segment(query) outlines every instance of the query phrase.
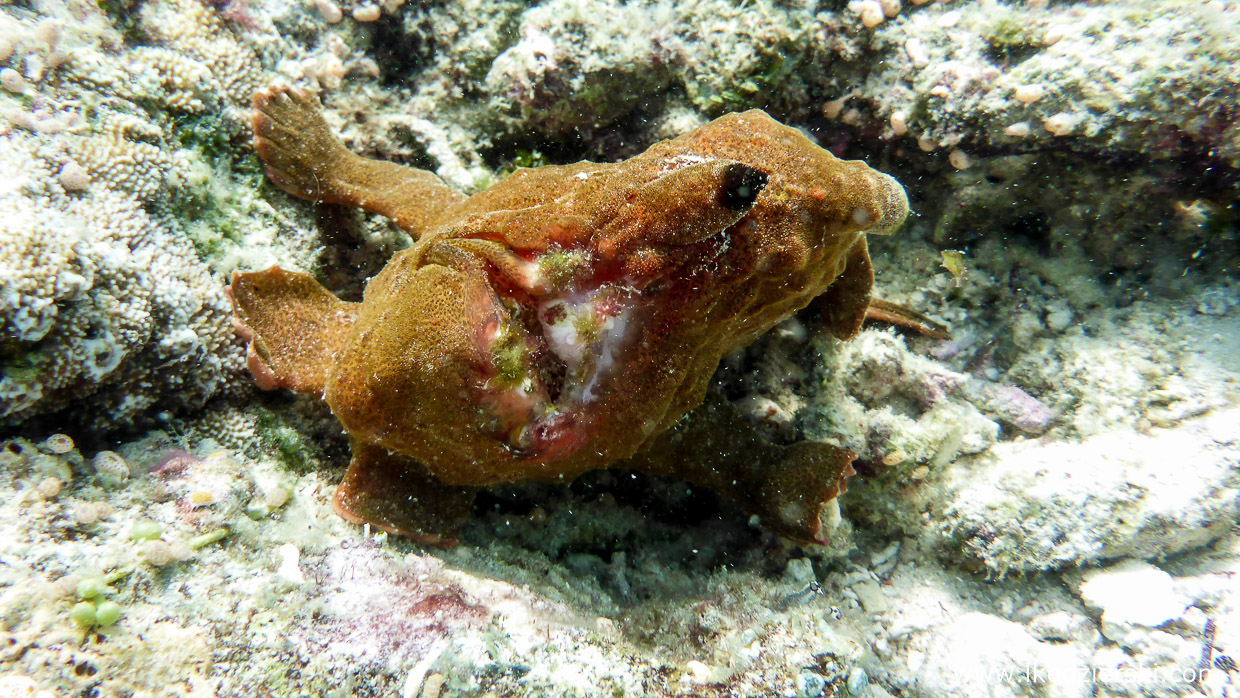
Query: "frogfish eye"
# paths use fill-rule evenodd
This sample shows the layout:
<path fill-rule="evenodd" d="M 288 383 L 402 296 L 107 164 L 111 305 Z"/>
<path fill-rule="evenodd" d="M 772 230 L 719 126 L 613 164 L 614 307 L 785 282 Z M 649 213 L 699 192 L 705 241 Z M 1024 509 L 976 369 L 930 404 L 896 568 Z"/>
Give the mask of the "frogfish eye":
<path fill-rule="evenodd" d="M 767 175 L 761 171 L 738 163 L 729 166 L 725 172 L 720 193 L 720 202 L 728 209 L 739 211 L 747 209 L 751 206 L 768 181 Z"/>

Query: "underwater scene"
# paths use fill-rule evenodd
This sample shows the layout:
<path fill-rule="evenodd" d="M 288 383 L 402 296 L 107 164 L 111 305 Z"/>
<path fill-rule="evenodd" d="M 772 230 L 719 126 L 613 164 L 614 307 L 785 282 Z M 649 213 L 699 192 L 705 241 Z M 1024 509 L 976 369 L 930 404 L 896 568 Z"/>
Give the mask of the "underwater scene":
<path fill-rule="evenodd" d="M 325 697 L 1240 698 L 1240 2 L 1208 0 L 0 0 L 0 698 Z"/>

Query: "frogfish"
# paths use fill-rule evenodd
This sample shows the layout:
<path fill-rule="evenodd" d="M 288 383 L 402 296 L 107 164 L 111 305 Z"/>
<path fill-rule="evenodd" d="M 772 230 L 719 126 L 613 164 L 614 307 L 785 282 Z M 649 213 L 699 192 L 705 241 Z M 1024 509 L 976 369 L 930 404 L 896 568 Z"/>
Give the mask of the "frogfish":
<path fill-rule="evenodd" d="M 764 440 L 720 397 L 708 397 L 708 384 L 722 357 L 747 345 L 794 312 L 813 304 L 829 334 L 843 341 L 857 333 L 869 310 L 873 275 L 866 236 L 892 234 L 908 216 L 907 197 L 899 182 L 859 161 L 842 161 L 760 110 L 727 115 L 619 163 L 584 162 L 519 170 L 468 198 L 427 171 L 355 155 L 331 132 L 316 97 L 292 88 L 274 86 L 254 95 L 253 140 L 270 179 L 289 194 L 317 202 L 354 206 L 387 217 L 415 239 L 366 284 L 362 302 L 343 302 L 308 275 L 274 268 L 233 275 L 229 288 L 239 333 L 248 344 L 247 363 L 259 387 L 320 395 L 349 436 L 352 460 L 333 497 L 334 510 L 349 520 L 433 544 L 452 544 L 480 487 L 519 481 L 568 482 L 591 469 L 618 467 L 682 478 L 730 497 L 769 530 L 803 543 L 823 543 L 822 506 L 843 490 L 855 454 L 816 440 L 778 446 Z"/>

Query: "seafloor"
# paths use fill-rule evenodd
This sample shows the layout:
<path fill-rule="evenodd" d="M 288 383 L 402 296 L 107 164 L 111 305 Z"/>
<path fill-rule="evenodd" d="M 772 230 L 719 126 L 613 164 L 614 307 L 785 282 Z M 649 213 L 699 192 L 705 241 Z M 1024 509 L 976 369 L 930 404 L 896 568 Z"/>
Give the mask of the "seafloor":
<path fill-rule="evenodd" d="M 701 0 L 688 2 L 309 0 L 2 0 L 0 25 L 0 696 L 1046 696 L 1240 696 L 1240 303 L 1237 182 L 1240 171 L 1240 7 L 1229 0 L 948 0 Z M 381 218 L 293 199 L 267 182 L 249 144 L 248 99 L 257 87 L 284 81 L 317 91 L 353 151 L 430 169 L 469 193 L 521 166 L 624 158 L 727 112 L 760 106 L 842 157 L 862 159 L 905 184 L 915 213 L 897 236 L 871 240 L 879 294 L 950 325 L 950 342 L 873 326 L 846 344 L 829 339 L 812 317 L 794 317 L 721 367 L 715 385 L 775 440 L 822 439 L 857 451 L 859 473 L 841 499 L 829 548 L 795 546 L 762 530 L 714 493 L 624 471 L 595 472 L 570 486 L 505 486 L 481 496 L 459 546 L 444 551 L 365 531 L 334 516 L 326 502 L 349 457 L 339 427 L 316 401 L 252 388 L 222 289 L 229 272 L 278 265 L 308 272 L 349 299 L 409 237 Z"/>

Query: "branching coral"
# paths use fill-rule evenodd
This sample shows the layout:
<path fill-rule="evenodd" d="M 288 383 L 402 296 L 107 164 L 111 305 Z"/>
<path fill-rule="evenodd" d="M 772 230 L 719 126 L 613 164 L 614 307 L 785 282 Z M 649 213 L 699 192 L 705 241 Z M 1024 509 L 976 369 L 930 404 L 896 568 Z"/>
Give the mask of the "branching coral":
<path fill-rule="evenodd" d="M 260 82 L 261 74 L 256 54 L 225 27 L 223 19 L 208 6 L 194 0 L 164 0 L 146 5 L 143 14 L 143 27 L 154 39 L 180 55 L 180 60 L 192 60 L 207 68 L 215 91 L 233 105 L 244 105 Z"/>

